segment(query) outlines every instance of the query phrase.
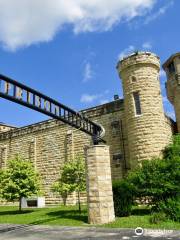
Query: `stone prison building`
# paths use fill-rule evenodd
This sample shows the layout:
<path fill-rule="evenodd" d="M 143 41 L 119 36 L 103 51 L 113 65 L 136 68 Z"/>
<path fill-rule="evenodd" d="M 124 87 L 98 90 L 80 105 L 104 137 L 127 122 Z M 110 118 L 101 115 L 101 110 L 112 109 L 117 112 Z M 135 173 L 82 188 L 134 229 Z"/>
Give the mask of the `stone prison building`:
<path fill-rule="evenodd" d="M 163 65 L 167 78 L 166 86 L 168 99 L 173 104 L 176 115 L 176 122 L 169 117 L 164 112 L 159 78 L 160 64 L 159 56 L 149 52 L 136 52 L 126 57 L 117 63 L 117 67 L 118 73 L 122 81 L 124 99 L 120 99 L 115 95 L 114 101 L 98 106 L 80 111 L 93 121 L 101 124 L 105 129 L 106 133 L 104 138 L 110 147 L 111 171 L 112 179 L 120 179 L 124 177 L 129 169 L 133 168 L 143 160 L 150 159 L 162 156 L 162 151 L 171 140 L 173 134 L 180 132 L 180 53 L 173 54 Z M 6 124 L 0 123 L 0 167 L 5 169 L 8 159 L 12 159 L 16 154 L 20 154 L 25 160 L 30 160 L 41 175 L 46 204 L 53 204 L 61 202 L 61 198 L 51 191 L 52 184 L 59 176 L 59 170 L 66 161 L 73 159 L 75 155 L 80 153 L 84 154 L 84 146 L 92 144 L 91 137 L 84 133 L 57 120 L 49 120 L 18 128 L 10 126 Z M 69 200 L 70 203 L 76 203 L 76 196 L 74 193 Z"/>

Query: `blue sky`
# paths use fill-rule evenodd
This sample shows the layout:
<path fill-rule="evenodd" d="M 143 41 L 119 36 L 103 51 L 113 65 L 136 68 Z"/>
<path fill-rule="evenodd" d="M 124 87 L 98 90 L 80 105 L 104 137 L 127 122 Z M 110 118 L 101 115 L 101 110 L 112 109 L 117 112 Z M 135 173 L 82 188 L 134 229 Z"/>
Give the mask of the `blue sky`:
<path fill-rule="evenodd" d="M 118 93 L 121 98 L 123 95 L 121 85 L 116 69 L 118 58 L 135 50 L 142 50 L 151 51 L 159 55 L 162 64 L 171 54 L 179 51 L 180 34 L 179 27 L 180 17 L 179 13 L 180 5 L 180 1 L 176 0 L 126 0 L 122 1 L 118 0 L 69 0 L 65 1 L 61 0 L 21 0 L 17 1 L 9 0 L 0 0 L 0 73 L 11 77 L 29 86 L 38 90 L 47 95 L 76 110 L 82 109 L 101 104 L 112 100 L 114 95 Z M 0 98 L 0 105 L 1 117 L 0 121 L 17 126 L 21 126 L 48 119 L 48 117 L 34 111 Z M 160 77 L 165 110 L 170 116 L 174 115 L 172 105 L 167 101 L 165 92 L 164 83 L 166 79 L 165 74 L 161 71 Z"/>

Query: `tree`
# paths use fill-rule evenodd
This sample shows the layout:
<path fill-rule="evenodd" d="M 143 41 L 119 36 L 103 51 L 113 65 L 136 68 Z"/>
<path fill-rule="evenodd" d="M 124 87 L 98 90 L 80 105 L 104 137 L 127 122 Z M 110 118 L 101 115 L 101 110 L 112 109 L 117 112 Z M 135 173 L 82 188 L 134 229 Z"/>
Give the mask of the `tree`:
<path fill-rule="evenodd" d="M 68 195 L 74 191 L 74 188 L 71 188 L 73 187 L 69 184 L 65 183 L 61 180 L 61 177 L 59 180 L 52 185 L 52 191 L 57 193 L 60 194 L 63 200 L 64 207 L 65 205 L 66 207 L 66 203 Z"/>
<path fill-rule="evenodd" d="M 79 155 L 77 155 L 74 159 L 64 164 L 60 174 L 60 178 L 58 180 L 53 186 L 53 190 L 61 194 L 62 198 L 65 198 L 64 203 L 66 203 L 67 196 L 74 191 L 76 191 L 78 194 L 78 201 L 79 211 L 81 212 L 80 192 L 84 191 L 86 188 L 85 169 L 85 165 L 83 157 Z"/>
<path fill-rule="evenodd" d="M 1 184 L 0 184 L 2 188 L 1 193 L 2 191 L 2 197 L 8 201 L 13 201 L 18 200 L 19 202 L 19 211 L 21 211 L 21 201 L 22 197 L 29 197 L 33 195 L 38 194 L 40 190 L 40 183 L 39 176 L 35 170 L 34 169 L 33 164 L 28 161 L 23 160 L 23 159 L 18 156 L 15 157 L 15 158 L 9 161 L 8 166 L 3 172 L 3 178 L 0 179 L 1 180 Z"/>

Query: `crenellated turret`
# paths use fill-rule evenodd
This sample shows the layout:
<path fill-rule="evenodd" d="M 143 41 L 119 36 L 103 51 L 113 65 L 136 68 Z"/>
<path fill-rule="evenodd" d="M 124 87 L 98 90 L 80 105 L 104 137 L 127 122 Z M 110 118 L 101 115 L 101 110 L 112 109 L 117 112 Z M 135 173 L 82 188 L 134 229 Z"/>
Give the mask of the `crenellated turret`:
<path fill-rule="evenodd" d="M 158 56 L 152 53 L 148 52 L 137 52 L 125 58 L 119 62 L 117 68 L 123 83 L 124 101 L 125 114 L 127 129 L 129 151 L 131 168 L 135 167 L 140 160 L 150 159 L 154 157 L 158 157 L 162 155 L 162 151 L 169 141 L 166 135 L 165 124 L 165 118 L 160 87 L 159 75 L 160 65 L 160 61 Z"/>

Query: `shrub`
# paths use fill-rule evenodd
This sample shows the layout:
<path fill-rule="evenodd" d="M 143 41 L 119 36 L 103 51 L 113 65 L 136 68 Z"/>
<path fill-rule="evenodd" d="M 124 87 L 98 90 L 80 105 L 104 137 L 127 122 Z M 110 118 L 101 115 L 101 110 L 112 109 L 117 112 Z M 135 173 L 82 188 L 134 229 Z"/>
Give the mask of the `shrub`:
<path fill-rule="evenodd" d="M 148 203 L 152 208 L 152 210 L 158 213 L 163 212 L 165 213 L 167 217 L 173 220 L 177 221 L 179 220 L 180 190 L 180 135 L 176 135 L 173 144 L 166 148 L 164 152 L 164 159 L 153 159 L 149 161 L 143 161 L 141 167 L 140 166 L 135 170 L 128 175 L 127 180 L 130 183 L 134 185 L 135 193 L 135 198 L 141 198 L 148 197 L 149 201 Z"/>
<path fill-rule="evenodd" d="M 170 198 L 165 201 L 161 201 L 158 205 L 158 209 L 155 210 L 157 211 L 164 212 L 166 214 L 167 218 L 172 219 L 172 220 L 180 222 L 180 199 L 179 197 L 177 198 Z"/>
<path fill-rule="evenodd" d="M 130 173 L 128 177 L 128 181 L 133 184 L 136 190 L 136 197 L 150 197 L 151 201 L 149 201 L 149 205 L 153 205 L 158 206 L 158 205 L 160 201 L 164 201 L 169 198 L 177 198 L 180 192 L 180 157 L 176 157 L 172 159 L 156 159 L 149 161 L 145 160 L 147 161 L 142 162 L 142 167 L 137 169 L 133 172 Z"/>
<path fill-rule="evenodd" d="M 120 217 L 125 216 L 129 216 L 131 213 L 133 204 L 134 188 L 128 181 L 124 180 L 115 180 L 117 181 L 113 181 L 113 186 L 112 184 L 113 191 L 114 207 L 115 211 L 115 215 Z"/>
<path fill-rule="evenodd" d="M 158 224 L 166 220 L 166 214 L 163 212 L 154 212 L 156 213 L 152 213 L 150 219 L 150 223 L 154 224 Z"/>
<path fill-rule="evenodd" d="M 176 134 L 178 135 L 175 135 L 173 139 L 173 143 L 166 147 L 164 151 L 164 158 L 167 159 L 171 159 L 175 157 L 180 157 L 180 134 Z"/>

